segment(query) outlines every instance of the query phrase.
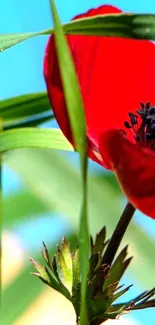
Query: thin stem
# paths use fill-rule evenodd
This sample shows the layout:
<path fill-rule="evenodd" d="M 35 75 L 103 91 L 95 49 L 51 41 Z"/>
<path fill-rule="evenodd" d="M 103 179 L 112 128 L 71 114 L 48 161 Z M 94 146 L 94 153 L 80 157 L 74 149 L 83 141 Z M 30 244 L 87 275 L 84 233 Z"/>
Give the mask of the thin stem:
<path fill-rule="evenodd" d="M 105 264 L 111 265 L 119 246 L 124 235 L 130 222 L 135 211 L 135 209 L 131 203 L 129 201 L 126 205 L 124 210 L 115 229 L 111 238 L 109 242 L 106 250 L 103 256 L 102 263 Z"/>

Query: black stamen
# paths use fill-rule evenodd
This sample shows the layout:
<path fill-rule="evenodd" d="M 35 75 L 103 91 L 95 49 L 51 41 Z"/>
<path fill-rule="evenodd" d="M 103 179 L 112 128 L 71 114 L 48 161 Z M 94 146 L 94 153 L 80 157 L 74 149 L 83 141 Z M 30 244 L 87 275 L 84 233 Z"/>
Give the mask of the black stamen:
<path fill-rule="evenodd" d="M 153 106 L 148 110 L 148 114 L 151 115 L 155 114 L 155 106 Z"/>
<path fill-rule="evenodd" d="M 147 102 L 145 106 L 145 107 L 147 111 L 150 107 L 150 102 Z"/>
<path fill-rule="evenodd" d="M 142 102 L 140 102 L 141 108 L 144 109 L 145 107 L 144 103 Z"/>
<path fill-rule="evenodd" d="M 145 118 L 147 113 L 144 111 L 138 109 L 137 112 L 140 116 L 141 118 Z"/>
<path fill-rule="evenodd" d="M 131 124 L 133 125 L 137 124 L 137 117 L 131 116 L 130 119 Z"/>
<path fill-rule="evenodd" d="M 154 142 L 155 138 L 155 106 L 150 107 L 150 102 L 146 102 L 146 104 L 145 105 L 142 101 L 140 104 L 141 105 L 141 109 L 137 109 L 137 114 L 130 112 L 128 114 L 130 121 L 126 121 L 124 122 L 124 126 L 128 129 L 132 129 L 130 132 L 137 142 L 139 142 L 143 145 L 146 145 L 152 148 L 152 145 L 155 151 L 155 143 L 151 141 L 153 140 Z M 139 118 L 141 121 L 140 125 L 139 123 Z"/>
<path fill-rule="evenodd" d="M 137 115 L 131 112 L 128 113 L 128 114 L 130 118 L 133 117 L 139 117 Z"/>
<path fill-rule="evenodd" d="M 132 128 L 131 124 L 127 121 L 124 121 L 124 126 L 127 128 Z"/>

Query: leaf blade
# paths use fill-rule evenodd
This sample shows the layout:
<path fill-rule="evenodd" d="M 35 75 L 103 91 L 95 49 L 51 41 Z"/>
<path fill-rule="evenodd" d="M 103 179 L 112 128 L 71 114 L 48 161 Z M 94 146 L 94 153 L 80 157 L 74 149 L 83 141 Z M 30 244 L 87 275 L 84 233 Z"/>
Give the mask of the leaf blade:
<path fill-rule="evenodd" d="M 82 204 L 80 218 L 80 262 L 82 282 L 81 289 L 81 301 L 80 320 L 80 324 L 86 325 L 88 323 L 87 312 L 86 300 L 87 284 L 87 275 L 89 271 L 89 234 L 87 216 L 87 160 L 88 162 L 87 153 L 86 126 L 84 110 L 83 102 L 77 75 L 71 53 L 66 40 L 65 36 L 54 1 L 50 0 L 51 8 L 53 19 L 55 31 L 55 38 L 57 53 L 61 76 L 65 98 L 66 101 L 68 114 L 71 126 L 75 147 L 79 153 L 80 157 L 81 172 L 82 180 Z"/>
<path fill-rule="evenodd" d="M 155 14 L 123 14 L 115 14 L 95 16 L 93 17 L 75 20 L 63 25 L 65 33 L 71 34 L 75 34 L 107 36 L 115 36 L 128 38 L 143 39 L 155 40 Z M 42 35 L 53 34 L 53 29 L 49 29 L 38 32 L 21 34 L 0 34 L 0 53 L 7 49 L 19 43 L 29 39 L 33 37 Z"/>
<path fill-rule="evenodd" d="M 15 149 L 24 148 L 48 148 L 62 150 L 66 150 L 73 151 L 73 148 L 68 141 L 63 135 L 61 131 L 58 129 L 49 129 L 29 128 L 19 128 L 21 129 L 16 129 L 5 131 L 1 133 L 0 134 L 0 152 L 4 152 Z"/>

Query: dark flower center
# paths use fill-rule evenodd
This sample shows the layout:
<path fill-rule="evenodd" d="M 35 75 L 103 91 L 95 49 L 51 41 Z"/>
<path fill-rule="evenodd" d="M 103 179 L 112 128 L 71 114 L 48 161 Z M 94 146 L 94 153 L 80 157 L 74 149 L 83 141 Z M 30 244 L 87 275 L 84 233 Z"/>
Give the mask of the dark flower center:
<path fill-rule="evenodd" d="M 136 111 L 137 115 L 131 112 L 128 113 L 129 117 L 129 122 L 124 120 L 124 124 L 125 128 L 130 130 L 136 142 L 138 142 L 143 145 L 150 147 L 153 150 L 155 150 L 155 106 L 150 106 L 150 102 L 147 102 L 145 105 L 142 101 L 140 104 L 141 108 Z"/>

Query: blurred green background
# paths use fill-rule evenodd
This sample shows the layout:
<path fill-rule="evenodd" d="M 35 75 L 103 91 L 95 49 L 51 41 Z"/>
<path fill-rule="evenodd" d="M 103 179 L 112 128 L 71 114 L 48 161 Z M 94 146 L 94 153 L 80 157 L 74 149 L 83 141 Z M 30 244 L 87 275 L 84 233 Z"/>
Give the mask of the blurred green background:
<path fill-rule="evenodd" d="M 47 243 L 52 255 L 62 236 L 66 235 L 70 239 L 73 246 L 75 246 L 78 227 L 81 197 L 80 190 L 80 184 L 79 161 L 76 153 L 67 153 L 50 150 L 23 149 L 10 152 L 4 155 L 3 176 L 3 235 L 2 239 L 3 249 L 2 261 L 3 265 L 3 284 L 1 318 L 1 325 L 42 324 L 53 324 L 64 325 L 74 324 L 74 313 L 69 303 L 63 299 L 31 275 L 33 268 L 28 259 L 29 255 L 40 259 L 40 249 L 43 240 Z M 0 100 L 22 94 L 46 90 L 42 72 L 43 56 L 47 40 L 47 36 L 35 38 L 10 49 L 0 55 Z M 129 254 L 135 256 L 123 282 L 128 285 L 133 282 L 134 286 L 126 296 L 127 301 L 142 291 L 153 287 L 155 283 L 154 268 L 155 234 L 154 221 L 137 212 L 122 244 L 129 244 Z M 95 234 L 104 224 L 107 226 L 108 236 L 111 234 L 125 204 L 125 200 L 121 194 L 113 175 L 106 172 L 100 167 L 89 161 L 89 221 L 91 233 Z M 1 0 L 0 7 L 0 27 L 1 33 L 25 32 L 45 29 L 51 27 L 51 19 L 48 1 L 37 0 L 24 2 L 17 0 Z M 105 2 L 100 0 L 83 1 L 57 0 L 56 4 L 63 22 L 67 21 L 75 15 Z M 154 1 L 113 1 L 109 3 L 118 6 L 124 10 L 135 12 L 155 12 L 155 6 Z M 155 319 L 155 311 L 150 309 L 133 313 L 124 317 L 121 324 L 127 324 L 125 318 L 131 324 L 147 324 Z M 43 125 L 47 127 L 57 126 L 53 120 Z"/>

